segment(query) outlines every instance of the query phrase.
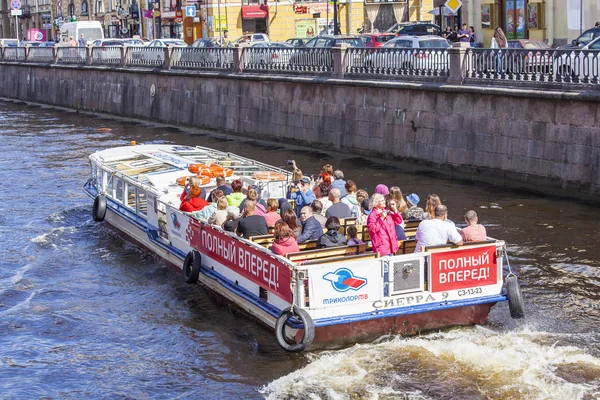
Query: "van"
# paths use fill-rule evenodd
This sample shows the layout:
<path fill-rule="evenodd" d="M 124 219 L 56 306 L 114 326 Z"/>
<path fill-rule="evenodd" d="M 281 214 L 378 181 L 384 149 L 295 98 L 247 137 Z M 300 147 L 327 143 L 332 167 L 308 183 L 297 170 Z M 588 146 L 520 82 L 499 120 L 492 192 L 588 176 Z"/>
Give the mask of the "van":
<path fill-rule="evenodd" d="M 4 46 L 15 47 L 19 45 L 19 43 L 17 39 L 7 39 L 1 38 L 0 41 L 0 46 Z"/>
<path fill-rule="evenodd" d="M 101 23 L 98 21 L 82 21 L 78 22 L 64 23 L 60 28 L 60 45 L 67 46 L 71 36 L 75 41 L 79 40 L 81 34 L 83 34 L 87 44 L 90 44 L 94 41 L 100 39 L 104 39 L 104 35 Z"/>

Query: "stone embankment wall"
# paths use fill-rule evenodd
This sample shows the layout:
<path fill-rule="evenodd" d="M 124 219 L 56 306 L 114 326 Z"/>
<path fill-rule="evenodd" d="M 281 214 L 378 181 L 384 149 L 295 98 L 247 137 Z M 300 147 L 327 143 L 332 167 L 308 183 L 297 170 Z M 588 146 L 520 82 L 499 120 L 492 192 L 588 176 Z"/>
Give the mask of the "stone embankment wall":
<path fill-rule="evenodd" d="M 264 139 L 268 138 L 391 160 L 407 160 L 434 167 L 457 176 L 481 179 L 570 196 L 591 199 L 600 191 L 600 91 L 576 92 L 555 92 L 440 84 L 340 80 L 304 77 L 253 76 L 216 73 L 189 73 L 182 71 L 165 71 L 113 69 L 97 67 L 39 66 L 0 62 L 0 93 L 2 97 L 171 124 L 208 129 Z"/>

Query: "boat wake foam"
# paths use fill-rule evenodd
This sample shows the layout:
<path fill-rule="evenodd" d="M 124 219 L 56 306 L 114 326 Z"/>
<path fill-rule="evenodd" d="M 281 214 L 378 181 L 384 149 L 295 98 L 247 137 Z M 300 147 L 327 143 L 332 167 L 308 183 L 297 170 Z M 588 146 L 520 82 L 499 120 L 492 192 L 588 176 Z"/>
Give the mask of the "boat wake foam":
<path fill-rule="evenodd" d="M 463 328 L 412 338 L 396 337 L 390 341 L 373 344 L 359 345 L 340 351 L 309 355 L 310 362 L 304 368 L 274 381 L 260 390 L 268 399 L 291 398 L 347 399 L 357 398 L 388 399 L 398 398 L 409 399 L 479 398 L 492 399 L 524 398 L 531 399 L 568 399 L 595 398 L 600 394 L 600 359 L 577 347 L 568 344 L 568 335 L 527 331 L 497 333 L 486 328 Z"/>

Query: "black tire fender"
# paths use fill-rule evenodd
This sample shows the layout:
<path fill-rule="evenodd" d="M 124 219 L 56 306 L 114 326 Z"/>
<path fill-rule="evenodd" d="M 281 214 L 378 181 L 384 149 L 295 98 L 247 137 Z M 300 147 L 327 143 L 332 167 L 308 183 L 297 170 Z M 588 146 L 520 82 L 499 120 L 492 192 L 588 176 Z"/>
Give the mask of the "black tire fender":
<path fill-rule="evenodd" d="M 92 214 L 94 221 L 99 222 L 103 221 L 105 217 L 106 213 L 107 205 L 106 197 L 103 193 L 96 196 L 93 205 Z"/>
<path fill-rule="evenodd" d="M 298 353 L 306 349 L 311 344 L 314 339 L 315 333 L 315 328 L 314 323 L 308 312 L 300 308 L 293 307 L 293 313 L 290 306 L 282 311 L 276 322 L 275 332 L 278 344 L 286 351 Z M 285 333 L 286 324 L 291 317 L 294 317 L 302 321 L 304 333 L 300 343 L 295 343 L 295 341 L 290 341 L 287 337 Z"/>
<path fill-rule="evenodd" d="M 509 306 L 510 314 L 512 318 L 516 319 L 520 319 L 525 317 L 524 305 L 522 296 L 519 284 L 516 276 L 512 274 L 506 278 L 506 289 Z"/>
<path fill-rule="evenodd" d="M 196 250 L 191 250 L 187 255 L 184 261 L 183 266 L 183 277 L 185 282 L 191 284 L 195 283 L 198 281 L 201 265 L 201 257 L 200 253 Z"/>

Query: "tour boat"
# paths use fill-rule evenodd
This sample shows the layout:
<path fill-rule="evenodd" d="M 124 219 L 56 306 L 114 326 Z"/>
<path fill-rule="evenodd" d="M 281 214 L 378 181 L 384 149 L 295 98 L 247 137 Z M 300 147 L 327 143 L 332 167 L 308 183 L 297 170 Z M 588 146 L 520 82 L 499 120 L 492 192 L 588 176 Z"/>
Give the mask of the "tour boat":
<path fill-rule="evenodd" d="M 485 324 L 491 307 L 508 299 L 511 315 L 516 318 L 524 316 L 521 295 L 516 278 L 508 265 L 504 241 L 492 239 L 460 246 L 450 245 L 434 246 L 415 253 L 415 239 L 403 240 L 396 255 L 383 257 L 371 251 L 367 228 L 356 225 L 366 243 L 362 245 L 317 249 L 314 242 L 302 243 L 300 252 L 279 256 L 271 252 L 272 234 L 245 239 L 196 217 L 198 213 L 180 212 L 182 185 L 190 176 L 200 176 L 207 194 L 216 187 L 215 177 L 222 174 L 230 182 L 237 178 L 246 186 L 257 185 L 261 198 L 284 198 L 293 175 L 289 171 L 230 153 L 207 148 L 160 144 L 136 145 L 131 145 L 99 151 L 90 156 L 91 176 L 83 190 L 94 200 L 92 214 L 95 221 L 105 221 L 182 271 L 183 279 L 189 283 L 199 283 L 272 329 L 280 346 L 291 352 L 343 346 L 389 334 L 409 335 L 452 326 Z M 356 219 L 342 220 L 342 230 L 355 223 Z M 416 223 L 407 223 L 407 235 L 416 229 Z"/>

